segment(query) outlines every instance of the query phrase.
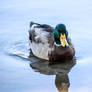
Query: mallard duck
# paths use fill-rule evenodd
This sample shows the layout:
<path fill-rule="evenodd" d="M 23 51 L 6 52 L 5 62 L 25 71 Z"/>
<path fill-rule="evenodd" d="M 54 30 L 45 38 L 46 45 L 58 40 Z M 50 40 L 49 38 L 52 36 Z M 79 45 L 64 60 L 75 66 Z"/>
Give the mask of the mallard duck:
<path fill-rule="evenodd" d="M 29 36 L 29 40 L 30 50 L 32 51 L 33 55 L 39 58 L 51 61 L 56 61 L 69 60 L 73 58 L 75 54 L 75 51 L 70 39 L 68 35 L 68 31 L 66 30 L 66 26 L 64 24 L 60 24 L 56 25 L 56 27 L 55 28 L 49 25 L 45 24 L 40 24 L 32 22 L 30 24 Z"/>

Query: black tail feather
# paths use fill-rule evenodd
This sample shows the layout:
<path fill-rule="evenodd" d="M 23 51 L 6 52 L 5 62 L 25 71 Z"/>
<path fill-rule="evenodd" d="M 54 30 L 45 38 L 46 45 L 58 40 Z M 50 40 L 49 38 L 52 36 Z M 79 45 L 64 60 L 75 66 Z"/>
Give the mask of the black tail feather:
<path fill-rule="evenodd" d="M 33 22 L 32 20 L 30 23 L 30 27 L 32 27 L 32 25 L 37 24 L 35 25 L 41 26 L 41 24 Z"/>

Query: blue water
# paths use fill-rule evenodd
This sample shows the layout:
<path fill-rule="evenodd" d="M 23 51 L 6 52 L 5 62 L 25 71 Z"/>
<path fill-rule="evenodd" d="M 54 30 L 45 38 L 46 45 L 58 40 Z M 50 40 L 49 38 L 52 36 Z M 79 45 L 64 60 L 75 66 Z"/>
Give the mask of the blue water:
<path fill-rule="evenodd" d="M 92 48 L 91 50 L 92 44 L 92 1 L 90 0 L 75 0 L 77 1 L 72 0 L 66 1 L 68 0 L 61 1 L 63 0 L 45 0 L 47 1 L 39 0 L 10 0 L 2 0 L 4 1 L 0 1 L 0 92 L 59 92 L 55 84 L 56 75 L 59 71 L 64 73 L 69 72 L 68 76 L 69 78 L 70 83 L 69 92 L 91 92 L 92 88 L 92 72 L 91 74 L 92 66 L 91 68 L 92 62 Z M 76 59 L 77 57 L 76 65 L 73 67 L 69 68 L 71 64 L 69 62 L 68 66 L 61 64 L 61 66 L 68 67 L 63 69 L 59 64 L 57 64 L 53 66 L 48 66 L 48 64 L 44 62 L 42 63 L 36 63 L 34 59 L 33 63 L 32 60 L 27 59 L 24 55 L 25 54 L 28 55 L 29 53 L 28 38 L 27 32 L 29 28 L 29 25 L 30 21 L 34 21 L 34 22 L 50 24 L 50 25 L 54 26 L 59 23 L 64 23 L 66 26 L 68 31 L 76 50 Z M 14 53 L 17 52 L 23 52 L 24 54 L 16 55 Z M 59 75 L 62 77 L 57 78 L 61 80 L 62 79 L 63 81 L 63 76 Z M 44 71 L 44 65 L 46 69 Z M 40 64 L 41 66 L 43 68 L 40 68 Z M 66 80 L 68 79 L 65 76 Z M 19 57 L 23 56 L 23 58 Z"/>

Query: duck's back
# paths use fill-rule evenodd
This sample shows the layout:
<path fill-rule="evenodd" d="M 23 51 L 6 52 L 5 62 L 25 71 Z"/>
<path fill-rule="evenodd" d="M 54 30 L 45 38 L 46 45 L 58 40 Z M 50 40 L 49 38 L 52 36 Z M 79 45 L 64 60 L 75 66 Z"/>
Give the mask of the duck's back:
<path fill-rule="evenodd" d="M 53 32 L 54 30 L 51 26 L 44 24 L 43 25 L 35 23 L 31 23 L 30 26 L 29 35 L 30 47 L 34 55 L 40 58 L 48 60 L 48 54 L 51 50 L 53 48 L 54 40 Z"/>

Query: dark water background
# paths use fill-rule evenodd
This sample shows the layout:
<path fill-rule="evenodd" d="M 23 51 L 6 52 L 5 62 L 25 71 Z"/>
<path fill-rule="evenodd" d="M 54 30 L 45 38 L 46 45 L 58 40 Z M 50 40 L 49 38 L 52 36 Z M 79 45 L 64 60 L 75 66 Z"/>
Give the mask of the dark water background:
<path fill-rule="evenodd" d="M 65 80 L 68 84 L 70 80 L 70 83 L 69 92 L 91 92 L 92 90 L 92 72 L 91 74 L 92 68 L 92 17 L 92 1 L 90 0 L 75 0 L 77 1 L 71 0 L 45 0 L 47 1 L 41 0 L 14 0 L 2 0 L 4 1 L 0 1 L 0 92 L 58 92 L 58 91 L 56 87 L 58 86 L 54 84 L 56 79 L 60 81 Z M 69 32 L 76 50 L 77 63 L 73 68 L 74 62 L 67 63 L 63 64 L 57 64 L 53 66 L 49 66 L 47 62 L 39 62 L 41 61 L 36 62 L 34 61 L 38 61 L 33 59 L 31 60 L 27 59 L 25 55 L 28 55 L 29 53 L 28 39 L 27 32 L 29 28 L 29 23 L 31 20 L 40 23 L 45 23 L 54 26 L 59 23 L 65 23 Z M 69 72 L 69 73 L 70 74 L 66 75 L 65 74 Z M 36 71 L 38 72 L 34 72 L 34 70 Z M 20 58 L 23 57 L 25 58 Z M 68 79 L 69 76 L 69 81 Z"/>

